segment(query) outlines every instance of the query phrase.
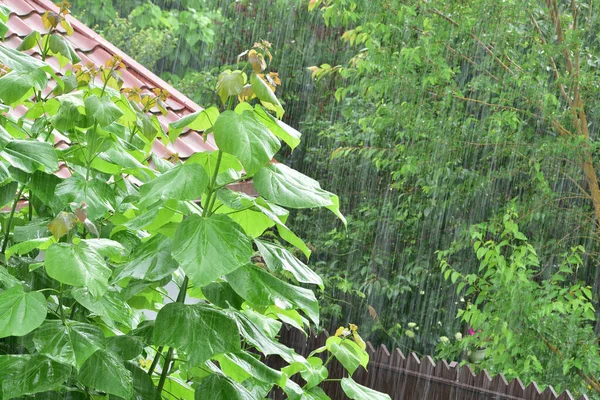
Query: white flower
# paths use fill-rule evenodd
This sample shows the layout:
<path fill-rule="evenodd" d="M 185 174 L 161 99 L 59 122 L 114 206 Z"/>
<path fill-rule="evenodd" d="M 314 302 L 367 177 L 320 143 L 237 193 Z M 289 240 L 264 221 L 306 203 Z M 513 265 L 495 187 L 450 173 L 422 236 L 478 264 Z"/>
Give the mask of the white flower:
<path fill-rule="evenodd" d="M 410 338 L 414 338 L 415 337 L 415 333 L 414 332 L 410 330 L 406 330 L 404 334 Z"/>
<path fill-rule="evenodd" d="M 463 333 L 458 332 L 456 333 L 455 334 L 455 338 L 457 341 L 461 341 L 463 337 L 462 334 Z"/>
<path fill-rule="evenodd" d="M 448 337 L 444 336 L 441 336 L 439 340 L 440 340 L 440 342 L 445 344 L 450 342 L 448 341 L 450 341 Z"/>
<path fill-rule="evenodd" d="M 460 302 L 465 302 L 465 301 L 464 297 L 461 297 L 460 300 Z"/>
<path fill-rule="evenodd" d="M 437 321 L 437 324 L 440 326 L 442 326 L 442 322 L 441 321 Z"/>
<path fill-rule="evenodd" d="M 422 290 L 421 292 L 420 290 L 420 294 L 423 295 L 425 294 L 425 291 Z"/>
<path fill-rule="evenodd" d="M 413 322 L 410 322 L 407 324 L 408 328 L 412 328 L 411 329 L 417 326 L 417 324 Z"/>

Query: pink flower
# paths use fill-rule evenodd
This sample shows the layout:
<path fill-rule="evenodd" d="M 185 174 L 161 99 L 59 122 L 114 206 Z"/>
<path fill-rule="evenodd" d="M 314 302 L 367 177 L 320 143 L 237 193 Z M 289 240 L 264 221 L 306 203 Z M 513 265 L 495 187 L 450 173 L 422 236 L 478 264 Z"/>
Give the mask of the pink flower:
<path fill-rule="evenodd" d="M 471 326 L 468 330 L 468 334 L 471 336 L 474 336 L 475 334 L 476 333 L 472 327 Z"/>

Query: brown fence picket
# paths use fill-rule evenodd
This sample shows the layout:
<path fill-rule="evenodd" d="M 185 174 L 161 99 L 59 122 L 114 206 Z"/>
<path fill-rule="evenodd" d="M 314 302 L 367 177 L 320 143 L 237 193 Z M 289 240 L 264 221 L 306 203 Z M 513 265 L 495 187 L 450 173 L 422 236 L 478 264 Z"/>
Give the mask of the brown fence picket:
<path fill-rule="evenodd" d="M 370 360 L 366 370 L 361 368 L 354 373 L 353 378 L 357 383 L 390 395 L 392 400 L 574 400 L 573 396 L 567 391 L 558 395 L 552 387 L 548 387 L 541 391 L 535 382 L 525 386 L 518 378 L 510 382 L 501 374 L 491 376 L 485 369 L 476 374 L 469 365 L 461 367 L 455 362 L 435 361 L 429 356 L 420 358 L 414 353 L 405 355 L 398 349 L 389 350 L 383 345 L 376 348 L 368 341 L 366 350 L 369 354 Z M 327 332 L 322 332 L 318 335 L 306 335 L 297 329 L 282 327 L 280 334 L 280 342 L 294 349 L 300 354 L 306 356 L 315 349 L 324 345 L 329 336 Z M 321 386 L 332 400 L 348 400 L 341 388 L 339 382 L 325 382 Z M 329 378 L 337 379 L 347 376 L 347 372 L 339 362 L 334 360 L 328 365 Z M 274 368 L 280 368 L 285 365 L 281 357 L 271 356 L 267 358 L 267 363 Z M 282 400 L 286 398 L 282 390 L 273 390 L 268 397 L 275 400 Z M 302 378 L 294 377 L 296 382 L 303 384 Z M 587 396 L 582 396 L 577 400 L 588 400 Z"/>

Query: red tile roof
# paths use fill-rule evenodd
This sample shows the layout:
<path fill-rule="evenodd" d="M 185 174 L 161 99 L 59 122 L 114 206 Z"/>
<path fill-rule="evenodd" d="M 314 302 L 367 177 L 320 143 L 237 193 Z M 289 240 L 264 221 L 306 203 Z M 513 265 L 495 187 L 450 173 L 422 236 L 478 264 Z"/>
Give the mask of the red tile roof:
<path fill-rule="evenodd" d="M 202 109 L 202 108 L 140 64 L 69 14 L 67 18 L 74 30 L 73 36 L 64 36 L 71 44 L 81 59 L 83 66 L 89 62 L 98 66 L 102 66 L 114 55 L 120 56 L 127 69 L 121 71 L 124 82 L 123 87 L 138 87 L 144 93 L 156 88 L 165 90 L 170 94 L 166 102 L 167 113 L 163 116 L 157 108 L 150 111 L 157 117 L 166 133 L 168 124 L 184 116 Z M 42 17 L 46 11 L 59 12 L 58 6 L 48 0 L 0 0 L 0 3 L 4 3 L 11 11 L 7 25 L 9 29 L 5 36 L 4 45 L 15 49 L 29 33 L 35 30 L 44 33 L 47 29 L 43 26 Z M 165 145 L 157 140 L 153 146 L 153 153 L 165 158 L 175 153 L 181 158 L 185 159 L 195 152 L 212 151 L 216 149 L 213 138 L 209 136 L 206 143 L 198 132 L 187 130 L 179 137 L 174 144 Z M 58 70 L 58 62 L 50 57 L 47 62 Z M 68 139 L 57 136 L 57 142 L 63 141 L 68 144 Z M 36 51 L 32 49 L 32 54 L 39 55 Z M 59 25 L 59 31 L 64 31 Z M 16 108 L 15 113 L 20 113 Z"/>

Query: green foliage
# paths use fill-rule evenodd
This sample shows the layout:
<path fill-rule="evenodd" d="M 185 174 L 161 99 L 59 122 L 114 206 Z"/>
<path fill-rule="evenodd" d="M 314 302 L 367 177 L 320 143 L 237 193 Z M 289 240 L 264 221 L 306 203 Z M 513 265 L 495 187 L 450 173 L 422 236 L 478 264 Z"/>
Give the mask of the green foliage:
<path fill-rule="evenodd" d="M 117 57 L 99 68 L 74 65 L 74 71 L 54 74 L 45 60 L 69 57 L 69 48 L 52 45 L 59 23 L 65 30 L 66 9 L 49 20 L 49 32 L 39 34 L 41 60 L 0 45 L 0 60 L 7 67 L 5 83 L 9 90 L 0 93 L 7 115 L 0 120 L 0 172 L 2 197 L 0 271 L 0 399 L 42 395 L 135 398 L 209 398 L 264 398 L 273 387 L 280 387 L 293 398 L 328 398 L 318 387 L 327 377 L 327 359 L 358 360 L 364 368 L 369 358 L 356 332 L 319 351 L 326 359 L 302 357 L 275 339 L 283 321 L 302 329 L 319 324 L 319 308 L 313 289 L 299 284 L 322 285 L 322 279 L 280 244 L 282 240 L 296 244 L 300 251 L 308 253 L 307 245 L 286 226 L 288 211 L 283 208 L 298 194 L 281 192 L 277 184 L 264 190 L 266 197 L 253 197 L 233 191 L 231 185 L 272 170 L 271 161 L 281 142 L 268 126 L 281 126 L 259 106 L 248 105 L 238 84 L 227 86 L 223 110 L 212 108 L 173 123 L 174 136 L 188 125 L 212 131 L 221 147 L 217 152 L 196 155 L 174 165 L 151 154 L 152 142 L 169 138 L 145 112 L 167 99 L 163 92 L 142 96 L 132 88 L 121 88 L 121 62 Z M 301 207 L 327 207 L 340 216 L 337 198 L 309 178 L 278 164 L 278 175 L 311 183 L 301 190 L 310 198 L 326 198 L 320 203 L 312 202 Z M 278 371 L 264 365 L 264 355 L 279 354 L 291 367 Z M 345 391 L 366 400 L 371 392 L 346 383 Z M 52 146 L 58 133 L 71 144 L 67 149 Z M 136 18 L 155 9 L 147 3 L 132 12 Z M 179 285 L 177 299 L 170 299 L 166 285 Z M 288 378 L 298 373 L 308 382 L 303 388 Z M 22 117 L 14 117 L 12 106 L 27 109 Z M 279 104 L 273 93 L 261 103 Z M 68 177 L 55 177 L 59 164 Z M 253 223 L 259 216 L 264 224 L 259 231 Z M 47 85 L 61 89 L 43 95 Z M 186 297 L 194 296 L 197 304 L 186 304 Z M 351 374 L 359 366 L 349 362 Z M 147 318 L 149 312 L 157 313 L 155 320 Z M 12 80 L 16 71 L 25 78 Z M 243 77 L 241 69 L 230 74 Z M 260 263 L 262 252 L 267 266 Z"/>
<path fill-rule="evenodd" d="M 470 354 L 479 349 L 485 349 L 485 357 L 477 366 L 492 372 L 501 372 L 510 379 L 516 377 L 528 382 L 534 381 L 539 385 L 551 385 L 558 391 L 568 389 L 574 392 L 592 394 L 596 391 L 590 386 L 600 369 L 600 355 L 594 328 L 596 320 L 591 288 L 579 282 L 575 284 L 568 283 L 582 264 L 581 254 L 584 250 L 579 246 L 562 255 L 562 261 L 557 265 L 549 265 L 541 261 L 525 235 L 519 231 L 514 211 L 509 211 L 499 224 L 479 224 L 473 227 L 471 233 L 473 248 L 480 263 L 478 272 L 465 274 L 451 267 L 453 251 L 440 252 L 441 268 L 445 278 L 456 285 L 456 291 L 466 298 L 465 307 L 458 311 L 457 317 L 470 327 L 470 335 L 456 337 L 456 341 L 443 340 L 438 347 L 438 356 L 445 358 L 454 358 L 465 352 Z"/>

